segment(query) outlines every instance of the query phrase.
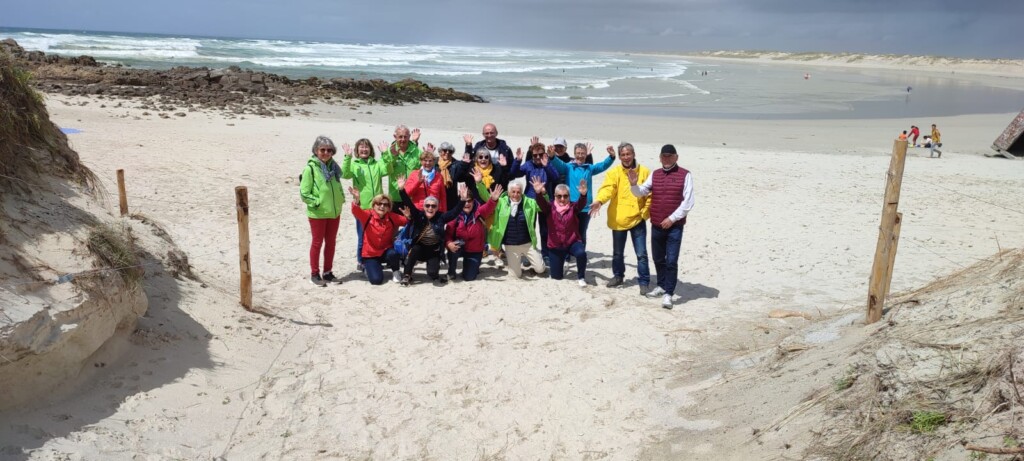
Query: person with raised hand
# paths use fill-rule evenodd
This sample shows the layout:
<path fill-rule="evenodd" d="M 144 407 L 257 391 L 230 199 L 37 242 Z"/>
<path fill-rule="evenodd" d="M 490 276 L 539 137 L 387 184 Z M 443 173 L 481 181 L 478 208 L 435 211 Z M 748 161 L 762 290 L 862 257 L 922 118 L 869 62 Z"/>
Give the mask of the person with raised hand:
<path fill-rule="evenodd" d="M 607 150 L 609 156 L 597 164 L 588 164 L 586 161 L 589 155 L 592 159 L 593 145 L 589 143 L 578 143 L 574 146 L 573 161 L 569 163 L 564 162 L 555 155 L 550 160 L 561 177 L 569 178 L 564 182 L 570 185 L 585 181 L 587 185 L 588 194 L 586 198 L 586 206 L 578 212 L 577 219 L 579 226 L 579 233 L 585 250 L 587 241 L 587 232 L 590 221 L 590 204 L 593 200 L 593 189 L 592 180 L 593 176 L 603 173 L 611 167 L 615 158 L 615 151 L 609 146 Z M 578 188 L 570 190 L 570 200 L 574 203 L 578 201 Z"/>
<path fill-rule="evenodd" d="M 678 155 L 674 146 L 667 143 L 660 151 L 660 162 L 662 167 L 652 172 L 645 182 L 639 183 L 639 172 L 635 170 L 628 171 L 627 176 L 631 185 L 631 193 L 637 197 L 651 197 L 650 215 L 652 225 L 651 248 L 657 276 L 658 287 L 648 293 L 649 297 L 662 297 L 662 308 L 672 309 L 672 299 L 678 278 L 678 261 L 686 218 L 694 204 L 692 173 L 677 164 Z"/>
<path fill-rule="evenodd" d="M 512 181 L 507 192 L 502 195 L 500 189 L 495 189 L 495 194 L 491 194 L 482 184 L 478 182 L 478 192 L 486 199 L 499 194 L 493 216 L 493 223 L 488 232 L 488 243 L 492 249 L 504 247 L 509 273 L 518 279 L 522 277 L 521 258 L 526 258 L 535 274 L 543 274 L 546 269 L 542 255 L 537 249 L 537 240 L 535 228 L 539 208 L 536 201 L 524 195 L 524 185 L 519 181 Z"/>
<path fill-rule="evenodd" d="M 479 200 L 475 180 L 472 174 L 474 163 L 460 160 L 454 157 L 455 147 L 450 143 L 443 141 L 437 149 L 438 156 L 437 166 L 445 186 L 447 204 L 456 204 L 459 200 L 459 192 L 464 186 L 475 200 Z M 433 144 L 427 143 L 426 150 L 431 151 L 435 150 Z"/>
<path fill-rule="evenodd" d="M 637 197 L 632 194 L 628 172 L 635 172 L 639 183 L 646 182 L 650 174 L 650 170 L 636 162 L 634 146 L 630 143 L 622 141 L 617 148 L 621 163 L 609 169 L 595 199 L 590 205 L 591 216 L 596 217 L 604 205 L 608 203 L 607 216 L 607 225 L 612 230 L 613 244 L 612 269 L 613 278 L 606 284 L 610 288 L 618 287 L 623 284 L 625 275 L 624 252 L 627 238 L 631 240 L 637 260 L 636 264 L 640 294 L 645 295 L 649 292 L 650 276 L 647 246 L 647 220 L 649 216 L 650 200 L 646 197 Z M 611 154 L 614 148 L 609 145 L 607 149 Z"/>
<path fill-rule="evenodd" d="M 311 271 L 310 282 L 322 287 L 329 283 L 342 283 L 332 272 L 333 262 L 336 245 L 336 239 L 340 221 L 341 207 L 344 203 L 344 194 L 341 182 L 341 167 L 332 159 L 337 150 L 332 140 L 325 136 L 317 136 L 311 149 L 313 154 L 307 161 L 306 167 L 300 177 L 300 197 L 305 204 L 312 237 L 309 253 L 309 263 Z M 321 249 L 323 249 L 323 273 L 319 270 Z"/>
<path fill-rule="evenodd" d="M 483 140 L 473 143 L 473 137 L 470 133 L 463 136 L 465 144 L 465 152 L 463 160 L 468 162 L 472 161 L 470 157 L 478 154 L 481 148 L 487 151 L 491 157 L 491 163 L 496 165 L 501 163 L 499 157 L 504 157 L 506 165 L 511 165 L 513 159 L 511 149 L 504 140 L 498 138 L 498 128 L 492 123 L 486 123 L 482 129 Z M 501 183 L 503 187 L 507 189 L 507 180 Z"/>
<path fill-rule="evenodd" d="M 462 211 L 454 221 L 446 226 L 446 242 L 448 262 L 448 280 L 455 280 L 458 260 L 463 259 L 462 279 L 466 281 L 471 281 L 477 278 L 486 245 L 488 227 L 485 220 L 491 216 L 502 193 L 502 188 L 500 184 L 495 186 L 494 190 L 489 199 L 481 205 L 476 201 L 470 198 L 470 190 L 460 187 L 460 197 L 463 203 Z"/>
<path fill-rule="evenodd" d="M 423 211 L 424 200 L 428 197 L 434 197 L 438 200 L 439 212 L 447 212 L 447 195 L 444 178 L 436 166 L 436 158 L 432 151 L 425 151 L 420 154 L 419 168 L 410 172 L 404 186 L 404 190 L 411 199 L 413 204 L 418 210 Z"/>
<path fill-rule="evenodd" d="M 577 269 L 577 281 L 580 287 L 587 287 L 585 279 L 586 274 L 587 256 L 579 232 L 578 214 L 588 203 L 586 199 L 588 190 L 586 180 L 582 179 L 577 184 L 578 199 L 574 202 L 570 201 L 570 193 L 568 185 L 558 184 L 555 189 L 553 202 L 547 202 L 543 181 L 535 177 L 533 183 L 534 188 L 538 191 L 537 200 L 540 209 L 547 214 L 549 232 L 548 243 L 551 264 L 550 269 L 550 278 L 560 281 L 564 276 L 564 265 L 568 255 L 572 255 L 576 259 Z"/>
<path fill-rule="evenodd" d="M 355 199 L 363 210 L 370 210 L 375 197 L 384 193 L 382 180 L 386 176 L 390 176 L 394 162 L 392 156 L 384 155 L 379 161 L 375 157 L 374 148 L 370 140 L 365 137 L 356 141 L 354 151 L 347 143 L 342 145 L 344 156 L 341 166 L 342 178 L 352 180 L 352 184 L 361 194 Z M 361 220 L 356 220 L 357 248 L 357 270 L 361 272 L 364 268 L 362 257 L 363 228 Z"/>
<path fill-rule="evenodd" d="M 391 199 L 385 194 L 381 193 L 371 199 L 370 204 L 370 209 L 363 209 L 358 203 L 362 193 L 357 187 L 349 187 L 349 191 L 353 198 L 351 210 L 355 220 L 365 228 L 360 245 L 360 255 L 363 259 L 364 270 L 367 280 L 373 285 L 381 285 L 384 281 L 383 268 L 387 266 L 392 272 L 392 278 L 394 282 L 401 282 L 400 264 L 400 257 L 394 248 L 394 237 L 400 227 L 406 225 L 408 221 L 406 217 L 393 211 Z"/>
<path fill-rule="evenodd" d="M 530 139 L 529 158 L 524 159 L 523 149 L 517 149 L 515 158 L 509 176 L 512 178 L 527 177 L 527 184 L 524 192 L 527 198 L 536 199 L 536 190 L 533 186 L 535 178 L 539 178 L 549 194 L 558 183 L 559 175 L 554 166 L 550 161 L 549 154 L 543 144 L 539 142 L 539 137 L 535 136 Z M 544 212 L 542 210 L 539 219 L 540 224 L 539 229 L 541 245 L 541 252 L 545 261 L 545 265 L 550 267 L 549 249 L 547 243 L 548 235 L 547 220 Z M 550 194 L 547 199 L 551 199 Z"/>
<path fill-rule="evenodd" d="M 390 153 L 395 161 L 392 170 L 392 174 L 389 178 L 389 194 L 393 203 L 400 202 L 400 196 L 395 180 L 397 176 L 407 177 L 411 172 L 420 168 L 420 157 L 422 153 L 418 143 L 421 133 L 419 128 L 411 130 L 405 125 L 399 125 L 395 128 L 393 136 L 394 142 L 383 141 L 379 146 L 382 157 Z M 396 207 L 401 208 L 402 204 L 400 203 Z"/>
<path fill-rule="evenodd" d="M 399 188 L 401 198 L 406 206 L 402 211 L 412 227 L 412 243 L 404 264 L 404 272 L 400 283 L 406 286 L 411 284 L 412 274 L 416 263 L 422 261 L 426 263 L 428 277 L 437 284 L 447 284 L 447 276 L 439 275 L 441 258 L 443 253 L 445 234 L 445 225 L 456 218 L 463 210 L 465 204 L 461 203 L 444 213 L 439 212 L 439 201 L 437 197 L 431 196 L 426 197 L 422 203 L 422 211 L 414 206 L 411 199 L 405 191 L 408 180 L 400 177 L 396 179 L 396 184 Z"/>

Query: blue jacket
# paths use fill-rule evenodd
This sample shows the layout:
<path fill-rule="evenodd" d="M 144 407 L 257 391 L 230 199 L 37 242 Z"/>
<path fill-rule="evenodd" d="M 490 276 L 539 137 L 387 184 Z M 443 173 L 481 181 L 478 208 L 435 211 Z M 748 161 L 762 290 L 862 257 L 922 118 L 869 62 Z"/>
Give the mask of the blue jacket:
<path fill-rule="evenodd" d="M 570 191 L 570 200 L 575 203 L 579 198 L 579 193 L 577 189 L 580 180 L 585 180 L 588 188 L 587 195 L 587 205 L 581 210 L 584 212 L 590 212 L 590 205 L 593 201 L 593 193 L 594 189 L 592 183 L 593 176 L 602 173 L 611 167 L 614 161 L 613 156 L 609 156 L 603 161 L 594 165 L 588 164 L 579 165 L 574 162 L 567 163 L 556 157 L 551 160 L 557 172 L 563 177 L 569 178 L 565 182 Z"/>
<path fill-rule="evenodd" d="M 546 167 L 537 166 L 531 161 L 521 162 L 518 159 L 513 162 L 509 176 L 510 178 L 527 177 L 526 185 L 524 193 L 527 197 L 535 199 L 536 193 L 530 180 L 534 177 L 539 175 L 544 182 L 546 195 L 549 201 L 552 199 L 554 190 L 558 183 L 559 178 L 559 174 L 551 160 Z"/>

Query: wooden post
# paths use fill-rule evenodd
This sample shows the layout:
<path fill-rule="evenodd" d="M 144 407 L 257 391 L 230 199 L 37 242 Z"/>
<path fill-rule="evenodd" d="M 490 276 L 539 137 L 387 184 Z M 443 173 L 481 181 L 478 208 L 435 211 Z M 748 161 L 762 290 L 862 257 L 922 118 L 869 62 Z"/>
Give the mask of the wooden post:
<path fill-rule="evenodd" d="M 882 216 L 869 285 L 866 323 L 871 324 L 881 319 L 886 295 L 891 277 L 891 262 L 895 258 L 894 230 L 898 220 L 898 205 L 908 143 L 904 140 L 895 140 L 892 156 L 888 172 Z"/>
<path fill-rule="evenodd" d="M 891 250 L 889 253 L 889 258 L 886 272 L 884 278 L 883 290 L 881 299 L 885 300 L 890 292 L 891 282 L 898 245 L 902 221 L 902 213 L 897 212 L 891 236 Z"/>
<path fill-rule="evenodd" d="M 124 216 L 128 215 L 128 205 L 127 201 L 126 192 L 124 170 L 119 168 L 116 172 L 118 189 L 119 195 L 119 199 L 120 215 Z"/>
<path fill-rule="evenodd" d="M 240 291 L 240 303 L 247 310 L 252 310 L 252 282 L 249 233 L 249 209 L 247 188 L 243 186 L 235 187 L 237 217 L 239 236 Z"/>

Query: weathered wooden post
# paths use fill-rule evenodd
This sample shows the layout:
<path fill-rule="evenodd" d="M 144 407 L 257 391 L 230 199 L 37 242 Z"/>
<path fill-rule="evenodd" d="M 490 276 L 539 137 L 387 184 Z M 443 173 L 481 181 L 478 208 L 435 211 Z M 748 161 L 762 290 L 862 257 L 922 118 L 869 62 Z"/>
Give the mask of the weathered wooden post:
<path fill-rule="evenodd" d="M 237 217 L 239 236 L 240 291 L 240 303 L 247 310 L 252 310 L 252 282 L 249 231 L 249 210 L 247 188 L 243 186 L 235 187 Z"/>
<path fill-rule="evenodd" d="M 128 206 L 126 194 L 125 179 L 124 171 L 125 170 L 121 169 L 116 170 L 118 190 L 119 194 L 119 201 L 120 215 L 124 216 L 128 215 Z"/>
<path fill-rule="evenodd" d="M 886 296 L 888 292 L 892 274 L 892 266 L 895 256 L 897 235 L 895 230 L 901 223 L 901 217 L 897 211 L 908 143 L 905 139 L 895 141 L 889 169 L 887 173 L 887 180 L 881 222 L 869 284 L 869 288 L 866 323 L 871 324 L 881 319 Z"/>

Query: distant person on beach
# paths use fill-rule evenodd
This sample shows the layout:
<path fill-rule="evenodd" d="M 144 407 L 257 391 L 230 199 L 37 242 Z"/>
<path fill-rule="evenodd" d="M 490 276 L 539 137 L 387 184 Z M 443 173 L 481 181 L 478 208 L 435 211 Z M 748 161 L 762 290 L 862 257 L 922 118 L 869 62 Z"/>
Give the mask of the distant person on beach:
<path fill-rule="evenodd" d="M 309 253 L 309 262 L 311 271 L 310 282 L 322 287 L 329 283 L 342 283 L 332 272 L 333 262 L 336 245 L 336 238 L 340 221 L 341 207 L 344 203 L 344 191 L 341 181 L 341 168 L 333 159 L 336 149 L 332 140 L 325 136 L 317 136 L 311 149 L 313 153 L 300 177 L 300 195 L 307 208 L 307 215 L 311 230 L 312 238 Z M 321 250 L 323 248 L 323 273 L 321 274 L 319 262 Z"/>
<path fill-rule="evenodd" d="M 493 123 L 486 123 L 482 129 L 482 135 L 484 139 L 474 144 L 472 135 L 468 134 L 464 134 L 465 148 L 464 161 L 470 161 L 469 156 L 473 155 L 482 147 L 486 149 L 491 155 L 491 163 L 497 165 L 501 163 L 498 157 L 500 156 L 505 158 L 505 165 L 511 165 L 513 161 L 513 153 L 511 149 L 504 140 L 497 138 L 498 130 Z M 510 177 L 500 184 L 507 190 L 507 181 Z"/>
<path fill-rule="evenodd" d="M 918 127 L 912 124 L 909 136 L 910 142 L 912 146 L 916 147 L 918 138 L 920 134 L 920 131 Z"/>
<path fill-rule="evenodd" d="M 549 195 L 546 200 L 551 201 L 550 194 L 558 183 L 559 175 L 552 162 L 550 162 L 544 144 L 539 142 L 539 137 L 535 136 L 531 138 L 531 146 L 529 150 L 529 158 L 524 160 L 524 154 L 521 148 L 517 149 L 516 156 L 509 174 L 512 179 L 525 176 L 527 180 L 525 195 L 531 199 L 536 199 L 537 192 L 533 186 L 535 177 L 540 179 Z M 549 251 L 547 245 L 548 232 L 546 214 L 541 210 L 539 218 L 539 230 L 541 242 L 541 252 L 544 258 L 546 266 L 551 267 L 549 259 Z"/>
<path fill-rule="evenodd" d="M 694 206 L 693 181 L 690 172 L 677 164 L 678 155 L 674 145 L 666 144 L 660 151 L 661 168 L 654 171 L 645 182 L 639 184 L 639 171 L 631 170 L 627 172 L 632 194 L 638 197 L 651 197 L 650 215 L 652 224 L 651 251 L 656 268 L 658 287 L 648 293 L 649 297 L 662 297 L 662 308 L 672 309 L 672 297 L 677 284 L 678 261 L 686 218 Z"/>
<path fill-rule="evenodd" d="M 393 203 L 400 201 L 400 196 L 396 181 L 397 177 L 407 177 L 411 172 L 420 168 L 420 158 L 422 151 L 417 143 L 421 133 L 418 128 L 411 130 L 406 125 L 398 125 L 393 132 L 394 141 L 390 143 L 382 142 L 380 147 L 382 157 L 388 152 L 393 156 L 395 161 L 393 167 L 392 174 L 389 178 L 389 194 Z M 398 203 L 396 208 L 401 208 L 403 204 Z"/>
<path fill-rule="evenodd" d="M 628 173 L 635 170 L 638 183 L 646 183 L 651 171 L 635 162 L 635 153 L 633 145 L 627 142 L 621 142 L 617 148 L 621 164 L 613 167 L 608 171 L 595 199 L 591 204 L 591 216 L 597 216 L 604 204 L 608 202 L 607 219 L 608 227 L 612 230 L 613 244 L 612 269 L 613 277 L 607 285 L 610 289 L 623 284 L 625 275 L 624 252 L 627 237 L 630 238 L 637 260 L 638 283 L 641 295 L 646 295 L 649 291 L 650 276 L 647 249 L 647 220 L 649 216 L 650 200 L 646 197 L 638 198 L 632 194 Z"/>
<path fill-rule="evenodd" d="M 906 141 L 908 137 L 907 132 L 905 129 L 898 137 L 898 139 L 902 141 Z"/>
<path fill-rule="evenodd" d="M 420 167 L 410 172 L 405 182 L 404 190 L 417 210 L 424 211 L 424 201 L 429 197 L 434 197 L 438 204 L 438 212 L 443 213 L 448 210 L 447 193 L 443 176 L 436 166 L 436 159 L 433 152 L 425 151 L 420 154 Z"/>
<path fill-rule="evenodd" d="M 469 198 L 470 190 L 462 189 L 459 194 L 468 199 L 463 202 L 462 212 L 456 217 L 454 222 L 448 224 L 445 231 L 446 239 L 448 279 L 455 280 L 458 261 L 463 260 L 462 279 L 466 281 L 473 281 L 478 277 L 484 251 L 487 246 L 488 219 L 493 214 L 503 190 L 500 185 L 496 185 L 492 195 L 482 204 Z"/>
<path fill-rule="evenodd" d="M 522 182 L 514 181 L 509 184 L 508 192 L 499 196 L 494 214 L 494 222 L 488 233 L 488 242 L 492 249 L 504 247 L 507 257 L 507 266 L 510 274 L 517 278 L 522 278 L 521 262 L 524 257 L 529 263 L 529 267 L 537 274 L 545 273 L 546 267 L 542 255 L 537 249 L 537 239 L 535 229 L 539 208 L 536 201 L 524 195 Z M 481 195 L 491 196 L 485 188 L 477 185 Z"/>
<path fill-rule="evenodd" d="M 444 214 L 439 212 L 439 200 L 433 196 L 429 196 L 424 199 L 422 205 L 422 211 L 415 207 L 405 189 L 407 181 L 403 178 L 399 178 L 396 182 L 405 206 L 403 213 L 412 227 L 412 244 L 404 263 L 404 271 L 400 283 L 406 286 L 411 284 L 413 270 L 417 262 L 426 262 L 426 270 L 429 278 L 436 284 L 447 284 L 447 276 L 439 275 L 441 258 L 443 253 L 445 234 L 445 225 L 456 218 L 463 209 L 464 203 L 460 203 Z"/>
<path fill-rule="evenodd" d="M 566 163 L 572 163 L 575 159 L 574 155 L 568 153 L 566 139 L 562 137 L 555 137 L 552 144 L 548 149 L 553 149 L 555 155 L 548 155 L 552 158 L 557 158 Z M 593 154 L 588 153 L 583 163 L 594 164 Z M 559 183 L 566 184 L 566 178 L 560 178 Z"/>
<path fill-rule="evenodd" d="M 593 176 L 603 173 L 611 167 L 615 159 L 615 150 L 609 145 L 607 149 L 608 157 L 598 164 L 587 164 L 586 160 L 588 156 L 592 159 L 593 144 L 587 143 L 577 143 L 574 147 L 574 161 L 567 163 L 556 157 L 552 159 L 555 168 L 561 178 L 566 178 L 559 181 L 559 183 L 573 185 L 584 181 L 587 187 L 587 203 L 578 213 L 577 220 L 579 224 L 579 233 L 584 249 L 586 248 L 587 238 L 587 232 L 590 220 L 590 203 L 593 199 L 593 187 L 592 182 Z M 570 188 L 571 202 L 576 202 L 578 198 L 578 188 Z"/>
<path fill-rule="evenodd" d="M 363 192 L 356 187 L 350 187 L 349 191 L 353 198 L 351 211 L 357 223 L 365 227 L 365 231 L 361 235 L 361 240 L 359 244 L 359 253 L 363 261 L 365 275 L 371 285 L 381 285 L 384 281 L 383 269 L 386 265 L 392 272 L 392 280 L 397 283 L 401 281 L 400 264 L 400 257 L 394 248 L 395 237 L 400 227 L 406 225 L 408 221 L 406 217 L 393 211 L 391 199 L 386 195 L 381 193 L 371 198 L 370 209 L 363 209 L 358 203 Z"/>
<path fill-rule="evenodd" d="M 937 153 L 937 157 L 941 158 L 942 152 L 939 148 L 943 147 L 942 146 L 941 139 L 941 134 L 936 125 L 937 124 L 931 124 L 931 136 L 930 157 L 934 157 Z"/>
<path fill-rule="evenodd" d="M 374 147 L 369 139 L 361 138 L 355 144 L 355 158 L 353 158 L 353 150 L 347 143 L 342 145 L 344 157 L 341 167 L 342 178 L 352 180 L 353 185 L 361 194 L 355 199 L 363 210 L 370 210 L 375 197 L 383 193 L 382 180 L 384 176 L 390 176 L 392 170 L 393 156 L 382 156 L 381 162 L 375 159 Z M 355 220 L 357 239 L 357 271 L 362 271 L 364 267 L 362 257 L 363 229 L 361 220 Z"/>
<path fill-rule="evenodd" d="M 581 288 L 587 286 L 585 279 L 587 260 L 586 251 L 580 233 L 578 217 L 583 209 L 590 204 L 587 200 L 588 188 L 586 180 L 580 180 L 576 188 L 578 200 L 570 202 L 570 190 L 566 184 L 558 184 L 555 189 L 553 202 L 548 201 L 545 193 L 545 185 L 541 178 L 536 176 L 531 178 L 540 210 L 546 215 L 549 233 L 547 246 L 549 250 L 551 264 L 549 273 L 551 278 L 555 280 L 560 280 L 564 278 L 564 265 L 570 254 L 575 258 L 577 266 L 577 282 Z"/>

